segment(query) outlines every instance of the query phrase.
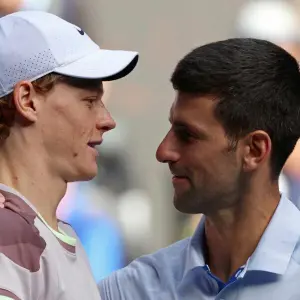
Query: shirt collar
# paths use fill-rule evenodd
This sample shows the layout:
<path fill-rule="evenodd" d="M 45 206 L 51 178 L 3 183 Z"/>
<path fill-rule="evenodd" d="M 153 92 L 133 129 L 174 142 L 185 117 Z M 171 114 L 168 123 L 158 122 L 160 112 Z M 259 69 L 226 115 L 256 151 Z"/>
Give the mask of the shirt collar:
<path fill-rule="evenodd" d="M 72 237 L 67 234 L 60 228 L 60 224 L 58 224 L 58 227 L 59 231 L 57 231 L 50 227 L 48 224 L 33 205 L 32 205 L 30 201 L 26 198 L 19 192 L 11 187 L 8 186 L 0 183 L 0 193 L 2 193 L 7 199 L 7 201 L 12 201 L 11 204 L 12 204 L 15 211 L 18 211 L 34 217 L 34 219 L 36 215 L 52 232 L 58 239 L 72 246 L 76 246 L 76 238 Z"/>
<path fill-rule="evenodd" d="M 253 270 L 262 271 L 279 274 L 284 274 L 288 266 L 293 253 L 300 237 L 300 212 L 294 204 L 284 196 L 282 196 L 278 206 L 256 249 L 249 260 L 247 270 Z"/>
<path fill-rule="evenodd" d="M 203 252 L 204 246 L 204 231 L 205 217 L 203 216 L 193 235 L 190 239 L 186 250 L 186 254 L 183 273 L 183 278 L 193 269 L 197 267 L 204 267 L 205 265 L 204 250 Z"/>
<path fill-rule="evenodd" d="M 22 200 L 33 212 L 37 214 L 37 212 L 36 208 L 32 205 L 30 201 L 23 196 L 23 195 L 13 188 L 6 185 L 0 183 L 0 191 L 3 195 L 7 197 L 12 197 L 12 195 L 15 200 L 16 198 Z"/>
<path fill-rule="evenodd" d="M 269 272 L 283 275 L 287 268 L 294 250 L 300 237 L 300 212 L 294 204 L 285 197 L 282 196 L 274 214 L 256 249 L 248 261 L 245 271 L 254 270 Z M 204 227 L 205 217 L 203 217 L 200 222 L 194 234 L 190 239 L 186 250 L 186 254 L 183 272 L 183 278 L 192 270 L 198 267 L 204 267 L 205 265 L 203 238 L 204 236 Z"/>

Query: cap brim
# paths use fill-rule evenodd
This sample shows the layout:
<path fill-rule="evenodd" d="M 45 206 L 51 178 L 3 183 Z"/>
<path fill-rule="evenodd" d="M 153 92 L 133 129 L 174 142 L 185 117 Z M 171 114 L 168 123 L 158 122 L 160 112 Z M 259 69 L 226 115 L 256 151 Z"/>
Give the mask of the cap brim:
<path fill-rule="evenodd" d="M 137 52 L 113 50 L 108 50 L 100 49 L 100 50 L 74 62 L 62 67 L 56 68 L 54 72 L 64 75 L 77 78 L 90 79 L 100 79 L 104 81 L 108 81 L 115 80 L 119 79 L 129 74 L 135 67 L 138 61 L 139 55 Z"/>

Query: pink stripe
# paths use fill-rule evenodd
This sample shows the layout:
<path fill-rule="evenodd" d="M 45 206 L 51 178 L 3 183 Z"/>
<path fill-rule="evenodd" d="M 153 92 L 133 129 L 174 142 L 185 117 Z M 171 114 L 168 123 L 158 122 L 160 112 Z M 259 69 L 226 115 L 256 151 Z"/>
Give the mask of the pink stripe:
<path fill-rule="evenodd" d="M 21 299 L 17 297 L 17 296 L 10 292 L 6 290 L 0 288 L 0 295 L 4 296 L 9 297 L 15 300 L 21 300 Z"/>
<path fill-rule="evenodd" d="M 69 252 L 75 254 L 76 252 L 76 247 L 68 244 L 64 242 L 58 238 L 57 239 L 62 247 L 68 251 Z"/>

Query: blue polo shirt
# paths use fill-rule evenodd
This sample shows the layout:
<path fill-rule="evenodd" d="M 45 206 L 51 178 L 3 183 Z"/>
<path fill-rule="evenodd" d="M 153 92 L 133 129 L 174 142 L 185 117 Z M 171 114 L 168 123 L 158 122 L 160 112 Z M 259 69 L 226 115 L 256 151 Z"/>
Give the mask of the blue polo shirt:
<path fill-rule="evenodd" d="M 114 273 L 109 277 L 100 282 L 99 286 L 102 300 L 130 300 L 134 299 L 161 300 L 209 300 L 215 299 L 220 300 L 300 300 L 300 212 L 292 202 L 282 196 L 277 208 L 256 249 L 245 265 L 239 269 L 229 282 L 224 283 L 213 275 L 205 264 L 202 243 L 204 231 L 204 220 L 201 221 L 193 236 L 178 242 L 153 254 L 142 257 L 134 261 L 128 266 Z"/>

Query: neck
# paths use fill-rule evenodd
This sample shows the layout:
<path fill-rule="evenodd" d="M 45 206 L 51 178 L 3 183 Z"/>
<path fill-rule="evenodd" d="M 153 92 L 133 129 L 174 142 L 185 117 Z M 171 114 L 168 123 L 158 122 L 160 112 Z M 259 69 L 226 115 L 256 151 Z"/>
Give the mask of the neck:
<path fill-rule="evenodd" d="M 67 183 L 50 172 L 45 158 L 41 153 L 33 157 L 31 153 L 39 153 L 33 149 L 29 149 L 33 146 L 27 145 L 23 147 L 17 147 L 17 145 L 9 145 L 5 142 L 4 146 L 0 148 L 0 182 L 15 189 L 31 202 L 38 212 L 53 229 L 57 230 L 58 226 L 56 215 L 56 211 L 60 201 L 63 197 L 66 191 Z"/>
<path fill-rule="evenodd" d="M 240 199 L 234 207 L 228 208 L 206 217 L 205 226 L 205 233 L 207 249 L 207 262 L 213 274 L 225 282 L 241 267 L 246 264 L 248 259 L 252 255 L 256 248 L 260 239 L 269 223 L 275 211 L 280 200 L 280 195 L 278 189 L 278 185 L 274 184 L 267 192 L 257 193 L 249 193 Z"/>

